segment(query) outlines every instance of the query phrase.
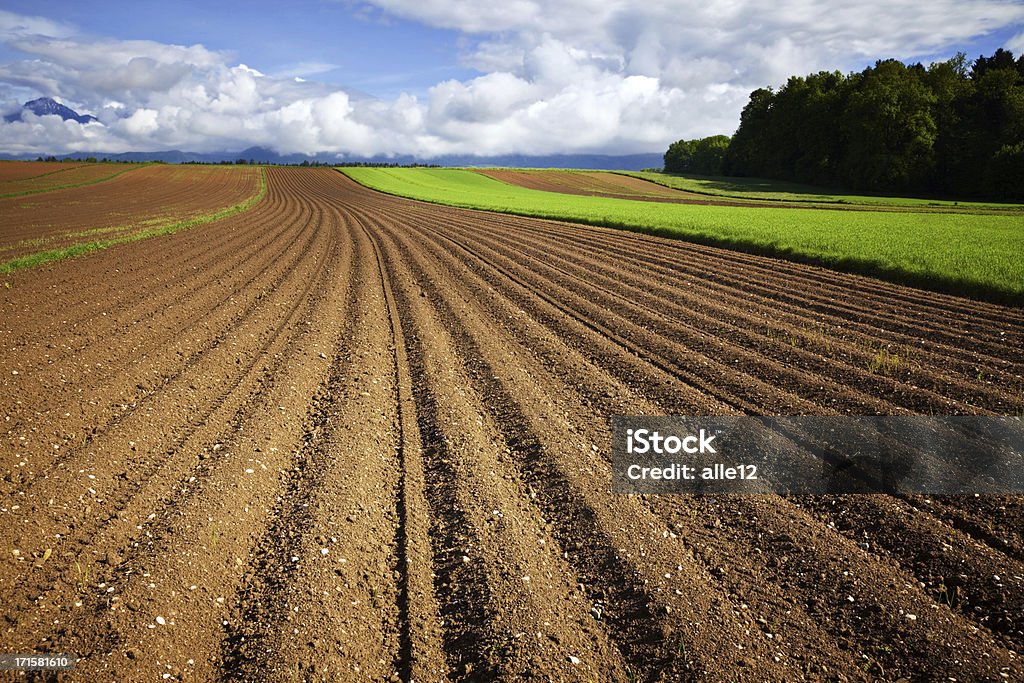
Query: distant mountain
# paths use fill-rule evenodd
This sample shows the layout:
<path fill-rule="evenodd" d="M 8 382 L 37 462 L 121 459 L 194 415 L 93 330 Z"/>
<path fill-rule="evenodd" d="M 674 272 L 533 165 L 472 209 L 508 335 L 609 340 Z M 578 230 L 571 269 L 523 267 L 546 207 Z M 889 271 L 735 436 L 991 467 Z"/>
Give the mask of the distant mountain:
<path fill-rule="evenodd" d="M 625 170 L 641 170 L 649 168 L 661 168 L 663 164 L 663 155 L 658 152 L 626 155 L 572 154 L 542 155 L 508 155 L 490 156 L 450 155 L 427 161 L 443 166 L 538 168 L 606 169 Z"/>
<path fill-rule="evenodd" d="M 95 117 L 90 115 L 81 115 L 68 107 L 50 98 L 43 97 L 24 103 L 21 110 L 3 117 L 8 122 L 20 121 L 23 111 L 29 111 L 38 116 L 55 115 L 60 116 L 64 121 L 73 120 L 81 124 L 99 120 Z"/>
<path fill-rule="evenodd" d="M 315 155 L 297 154 L 281 154 L 262 147 L 251 147 L 241 151 L 204 153 L 178 151 L 132 152 L 113 154 L 98 152 L 81 152 L 57 157 L 80 159 L 91 157 L 123 161 L 160 161 L 168 163 L 202 162 L 209 163 L 241 160 L 275 164 L 300 164 L 305 161 L 337 165 L 368 163 L 379 163 L 404 165 L 427 164 L 449 167 L 495 167 L 641 170 L 647 168 L 662 168 L 663 159 L 660 153 L 624 155 L 578 155 L 574 154 L 535 156 L 525 155 L 476 156 L 470 155 L 448 155 L 432 158 L 421 158 L 408 155 L 359 157 L 323 153 Z M 7 158 L 35 159 L 38 154 L 22 154 Z"/>

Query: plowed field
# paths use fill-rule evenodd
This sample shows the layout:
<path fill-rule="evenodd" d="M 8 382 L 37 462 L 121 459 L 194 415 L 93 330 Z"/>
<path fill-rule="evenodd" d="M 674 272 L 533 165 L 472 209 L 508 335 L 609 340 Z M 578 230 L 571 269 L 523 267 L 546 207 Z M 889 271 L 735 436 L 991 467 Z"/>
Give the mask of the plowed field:
<path fill-rule="evenodd" d="M 42 161 L 34 162 L 8 161 L 0 161 L 0 187 L 7 183 L 14 181 L 22 181 L 76 168 L 84 165 L 79 162 L 46 162 Z"/>
<path fill-rule="evenodd" d="M 139 165 L 97 163 L 79 164 L 68 162 L 53 163 L 49 162 L 24 162 L 18 163 L 8 162 L 0 165 L 0 198 L 31 195 L 67 188 L 89 185 L 104 181 L 140 167 Z"/>
<path fill-rule="evenodd" d="M 3 460 L 0 484 L 0 652 L 73 652 L 83 658 L 71 680 L 395 680 L 718 681 L 1024 679 L 1024 512 L 1021 498 L 766 497 L 647 497 L 610 494 L 610 416 L 617 414 L 787 414 L 1022 413 L 1024 312 L 829 271 L 643 235 L 429 205 L 377 194 L 328 169 L 269 169 L 267 195 L 253 210 L 164 238 L 142 241 L 16 275 L 0 291 L 0 402 Z M 878 365 L 881 351 L 902 360 Z"/>
<path fill-rule="evenodd" d="M 609 172 L 591 171 L 585 172 L 548 170 L 538 171 L 507 169 L 488 169 L 476 171 L 481 174 L 503 182 L 526 188 L 557 193 L 679 203 L 743 205 L 741 201 L 729 198 L 714 198 L 704 195 L 670 188 L 638 178 Z M 749 201 L 747 204 L 760 206 Z"/>
<path fill-rule="evenodd" d="M 0 198 L 0 262 L 37 251 L 126 234 L 144 228 L 187 219 L 236 204 L 255 194 L 259 188 L 259 170 L 251 167 L 202 166 L 198 167 L 157 165 L 124 169 L 111 165 L 122 174 L 99 184 L 57 190 L 25 197 Z M 87 165 L 82 169 L 87 170 L 95 165 Z"/>

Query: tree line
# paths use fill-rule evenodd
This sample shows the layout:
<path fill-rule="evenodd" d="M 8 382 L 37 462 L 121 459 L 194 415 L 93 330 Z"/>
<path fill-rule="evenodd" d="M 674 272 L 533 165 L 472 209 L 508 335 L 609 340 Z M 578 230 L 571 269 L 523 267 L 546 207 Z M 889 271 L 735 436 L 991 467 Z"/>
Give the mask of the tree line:
<path fill-rule="evenodd" d="M 907 65 L 897 60 L 881 60 L 859 73 L 821 72 L 804 77 L 792 76 L 781 89 L 763 88 L 752 91 L 735 134 L 673 143 L 665 155 L 665 171 L 712 175 L 753 176 L 884 193 L 917 193 L 1013 199 L 1024 199 L 1024 55 L 1015 60 L 1011 52 L 999 48 L 992 57 L 980 57 L 970 64 L 964 54 L 926 67 L 919 63 Z"/>

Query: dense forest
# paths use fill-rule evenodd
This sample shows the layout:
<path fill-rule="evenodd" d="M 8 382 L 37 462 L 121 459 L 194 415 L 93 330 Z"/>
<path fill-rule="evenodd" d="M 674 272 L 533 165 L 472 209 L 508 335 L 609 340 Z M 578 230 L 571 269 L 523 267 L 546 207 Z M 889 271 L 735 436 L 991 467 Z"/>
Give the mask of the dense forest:
<path fill-rule="evenodd" d="M 859 73 L 822 72 L 804 77 L 793 77 L 777 91 L 770 88 L 755 89 L 742 113 L 739 127 L 732 139 L 722 136 L 673 143 L 665 155 L 665 171 L 715 175 L 753 176 L 884 193 L 918 193 L 1014 199 L 1024 198 L 1024 55 L 1015 60 L 1011 52 L 1000 49 L 991 57 L 980 57 L 971 64 L 964 55 L 928 66 L 883 60 Z"/>

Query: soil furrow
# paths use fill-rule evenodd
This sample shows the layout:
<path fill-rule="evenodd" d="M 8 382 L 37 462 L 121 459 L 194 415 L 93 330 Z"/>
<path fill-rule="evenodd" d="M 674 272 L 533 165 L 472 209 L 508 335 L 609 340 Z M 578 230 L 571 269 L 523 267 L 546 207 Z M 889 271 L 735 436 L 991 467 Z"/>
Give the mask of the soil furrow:
<path fill-rule="evenodd" d="M 201 428 L 181 450 L 205 453 L 178 477 L 178 484 L 156 488 L 157 483 L 147 484 L 151 492 L 134 497 L 132 503 L 157 500 L 157 511 L 139 524 L 141 541 L 120 553 L 114 580 L 122 600 L 112 610 L 119 645 L 111 655 L 123 666 L 132 667 L 133 643 L 146 641 L 142 611 L 161 607 L 153 603 L 153 586 L 169 587 L 173 613 L 191 621 L 192 629 L 177 629 L 173 638 L 194 643 L 180 651 L 216 651 L 224 633 L 217 613 L 232 603 L 224 598 L 234 593 L 207 581 L 219 571 L 234 577 L 243 565 L 257 531 L 266 521 L 262 514 L 285 471 L 294 466 L 295 444 L 301 442 L 306 404 L 329 364 L 306 362 L 315 349 L 332 349 L 341 331 L 333 325 L 311 328 L 312 321 L 322 317 L 315 309 L 326 310 L 344 279 L 329 289 L 332 277 L 307 277 L 304 292 L 292 301 L 291 308 L 272 333 L 270 344 L 256 355 L 263 358 L 261 371 L 231 400 L 203 421 L 210 426 Z M 327 241 L 324 254 L 312 259 L 315 276 L 330 273 L 339 253 L 330 229 L 320 233 Z M 219 665 L 214 657 L 201 662 L 175 661 L 178 670 L 210 671 Z M 178 562 L 166 567 L 169 547 L 186 539 L 190 551 Z M 244 510 L 231 511 L 237 488 L 249 489 Z M 92 666 L 107 666 L 110 655 L 98 653 Z M 125 511 L 122 516 L 143 521 L 144 507 L 140 512 Z M 157 569 L 147 572 L 138 567 L 159 567 L 160 581 L 152 581 Z M 190 579 L 201 587 L 198 593 L 188 587 Z M 279 377 L 290 377 L 291 383 L 274 380 Z M 161 590 L 161 599 L 167 600 L 166 590 Z M 267 303 L 267 313 L 277 307 Z M 234 484 L 224 487 L 225 478 Z M 296 410 L 280 410 L 292 405 Z"/>
<path fill-rule="evenodd" d="M 1021 402 L 1021 386 L 1020 369 L 1007 364 L 1006 360 L 984 359 L 973 353 L 962 363 L 950 363 L 947 357 L 935 357 L 932 347 L 924 348 L 922 339 L 895 339 L 887 331 L 882 338 L 858 336 L 855 332 L 851 344 L 843 341 L 858 324 L 846 320 L 834 321 L 819 316 L 796 321 L 797 330 L 789 330 L 790 339 L 813 347 L 820 352 L 824 346 L 829 357 L 844 350 L 854 356 L 859 356 L 866 368 L 873 369 L 875 365 L 881 365 L 875 371 L 878 375 L 891 374 L 904 378 L 897 395 L 919 393 L 918 385 L 927 385 L 932 393 L 948 393 L 945 386 L 951 382 L 961 387 L 956 395 L 962 399 L 970 399 L 972 386 L 983 396 L 992 396 L 987 400 L 991 410 L 1014 413 L 1016 404 Z M 746 294 L 739 298 L 733 293 L 729 295 L 735 305 L 728 310 L 743 310 L 753 307 L 757 312 L 754 318 L 764 320 L 769 326 L 766 338 L 787 334 L 786 326 L 778 322 L 779 329 L 774 331 L 772 321 L 777 315 L 777 307 L 758 304 L 758 298 Z M 684 301 L 695 300 L 700 307 L 713 306 L 719 295 L 695 299 L 688 287 L 676 290 Z M 942 373 L 959 372 L 963 379 L 941 378 L 926 374 L 917 367 L 926 363 L 933 373 L 936 368 Z M 500 230 L 494 230 L 495 239 L 514 239 L 506 236 L 522 232 L 502 221 Z M 543 243 L 545 238 L 535 234 L 521 248 L 527 248 L 534 243 Z M 457 229 L 468 221 L 450 220 L 446 225 Z M 599 272 L 608 268 L 606 262 L 593 269 Z M 993 382 L 1004 388 L 987 388 Z M 878 383 L 878 379 L 867 377 L 866 381 Z M 931 327 L 938 330 L 948 322 Z M 635 277 L 643 283 L 643 276 L 638 273 Z M 1008 334 L 1004 323 L 1001 334 Z M 494 220 L 506 221 L 507 217 L 499 217 Z M 482 235 L 478 229 L 473 235 Z"/>
<path fill-rule="evenodd" d="M 262 255 L 263 265 L 256 268 L 256 273 L 243 285 L 249 293 L 240 304 L 233 296 L 223 307 L 219 301 L 205 321 L 193 328 L 201 333 L 203 337 L 188 337 L 183 334 L 174 335 L 162 351 L 164 362 L 149 360 L 142 376 L 116 373 L 126 381 L 113 383 L 108 375 L 102 373 L 98 380 L 102 393 L 94 388 L 89 407 L 78 406 L 79 422 L 65 423 L 66 432 L 56 436 L 61 452 L 48 463 L 41 463 L 41 471 L 31 473 L 43 481 L 57 468 L 68 468 L 75 458 L 89 457 L 88 452 L 102 435 L 147 408 L 149 402 L 165 395 L 163 391 L 175 392 L 182 377 L 192 368 L 203 361 L 209 353 L 219 347 L 223 330 L 237 328 L 264 304 L 266 293 L 276 291 L 281 283 L 308 254 L 314 235 L 310 229 L 303 234 L 304 242 L 290 241 L 285 249 L 292 252 L 297 243 L 303 248 L 286 259 L 281 258 L 285 252 L 269 260 L 266 250 Z M 75 441 L 76 432 L 91 424 L 80 444 Z M 106 384 L 118 390 L 104 402 L 101 398 L 107 390 Z M 117 368 L 118 362 L 104 355 L 104 364 Z M 258 292 L 254 291 L 253 282 L 263 280 Z M 78 393 L 90 384 L 82 382 L 77 387 Z M 16 431 L 18 423 L 16 415 L 10 431 Z M 31 496 L 31 488 L 25 487 L 22 492 Z M 97 350 L 106 355 L 110 348 Z M 241 356 L 236 358 L 236 365 L 241 365 Z M 149 375 L 159 377 L 155 382 Z"/>
<path fill-rule="evenodd" d="M 971 342 L 986 341 L 993 344 L 993 356 L 1001 360 L 1006 354 L 1006 341 L 999 333 L 1006 330 L 1006 323 L 1021 323 L 1024 317 L 1019 310 L 990 304 L 971 302 L 941 294 L 929 295 L 929 301 L 918 306 L 894 300 L 900 293 L 909 290 L 915 297 L 923 292 L 861 277 L 845 275 L 823 269 L 672 240 L 641 235 L 624 235 L 621 231 L 575 226 L 557 222 L 496 216 L 491 219 L 499 234 L 507 231 L 530 236 L 531 241 L 558 241 L 570 251 L 584 247 L 588 253 L 606 253 L 620 265 L 631 264 L 641 272 L 658 273 L 670 282 L 712 293 L 753 292 L 792 307 L 797 312 L 834 310 L 857 319 L 876 320 L 880 329 L 889 331 L 906 327 L 912 336 L 941 333 L 912 320 L 923 315 L 929 318 L 941 310 L 941 320 L 965 326 L 956 336 L 949 337 L 951 351 L 958 351 L 963 344 L 963 329 L 971 329 Z M 865 308 L 861 303 L 864 296 L 878 299 L 880 306 Z M 463 222 L 471 223 L 480 212 L 460 216 Z M 422 215 L 427 209 L 415 207 L 408 209 Z"/>
<path fill-rule="evenodd" d="M 73 396 L 89 390 L 90 399 L 87 404 L 76 406 L 75 417 L 64 421 L 62 434 L 58 434 L 59 457 L 34 465 L 43 469 L 31 471 L 32 476 L 45 478 L 54 469 L 74 457 L 80 457 L 98 437 L 140 409 L 166 388 L 173 389 L 176 380 L 219 344 L 218 330 L 235 328 L 258 308 L 266 292 L 276 288 L 289 269 L 280 270 L 259 292 L 253 291 L 253 283 L 261 280 L 267 282 L 268 274 L 279 265 L 278 258 L 267 260 L 267 249 L 260 253 L 262 265 L 256 265 L 252 276 L 238 284 L 236 291 L 252 292 L 240 302 L 236 297 L 212 300 L 207 316 L 197 319 L 171 312 L 164 306 L 171 328 L 163 335 L 155 336 L 149 327 L 149 337 L 143 337 L 144 342 L 135 343 L 128 337 L 120 359 L 115 355 L 119 349 L 106 345 L 93 345 L 90 355 L 79 351 L 76 364 L 79 368 L 98 367 L 87 378 L 72 385 L 62 379 L 74 369 L 58 366 L 56 372 L 62 381 L 51 380 L 51 385 L 58 387 L 34 412 L 46 412 L 49 403 L 58 406 L 64 392 Z M 31 416 L 22 424 L 17 411 L 11 411 L 8 426 L 11 441 L 18 435 L 24 436 L 31 428 Z M 46 373 L 29 372 L 33 380 L 46 385 Z M 279 259 L 295 245 L 293 240 L 280 246 Z M 197 306 L 186 297 L 182 305 Z M 84 434 L 78 443 L 78 434 Z"/>
<path fill-rule="evenodd" d="M 446 678 L 451 671 L 444 648 L 445 642 L 437 595 L 434 591 L 434 549 L 423 459 L 423 437 L 420 432 L 413 381 L 407 354 L 407 341 L 393 292 L 379 246 L 373 237 L 373 226 L 368 227 L 364 218 L 350 212 L 373 248 L 382 295 L 387 308 L 391 369 L 397 403 L 397 424 L 399 436 L 396 448 L 400 460 L 399 489 L 396 507 L 400 523 L 398 531 L 398 565 L 400 600 L 399 608 L 403 627 L 401 635 L 398 674 L 404 680 L 425 680 Z"/>
<path fill-rule="evenodd" d="M 507 217 L 499 216 L 494 219 L 496 235 L 522 235 L 526 244 L 556 244 L 569 254 L 587 246 L 585 253 L 606 254 L 611 258 L 600 262 L 605 267 L 612 263 L 628 269 L 643 281 L 657 273 L 676 288 L 674 292 L 685 297 L 692 291 L 702 295 L 695 300 L 707 304 L 724 295 L 740 308 L 751 308 L 771 314 L 781 304 L 813 326 L 822 315 L 851 319 L 861 327 L 866 321 L 879 320 L 878 327 L 866 328 L 870 337 L 882 331 L 891 337 L 893 330 L 906 328 L 908 338 L 897 341 L 918 343 L 921 338 L 949 343 L 942 351 L 963 357 L 965 340 L 975 347 L 980 343 L 989 344 L 991 365 L 997 368 L 1006 361 L 1007 353 L 1023 360 L 1024 355 L 1011 348 L 1012 340 L 1005 337 L 1014 322 L 1022 323 L 1022 315 L 1016 309 L 987 305 L 990 313 L 983 315 L 973 305 L 969 312 L 958 313 L 962 306 L 955 297 L 938 295 L 934 305 L 915 307 L 893 305 L 893 291 L 900 288 L 884 283 L 880 298 L 861 290 L 869 279 L 844 276 L 853 281 L 840 288 L 826 281 L 842 276 L 828 271 L 752 256 L 736 262 L 734 252 L 646 236 L 624 237 L 620 231 L 581 228 L 564 224 L 527 220 L 511 222 Z M 820 273 L 824 281 L 800 282 L 799 273 L 805 269 L 814 274 Z M 451 219 L 454 224 L 472 225 L 474 215 Z M 866 309 L 862 301 L 864 295 L 879 299 L 876 305 Z M 960 325 L 952 335 L 942 336 L 951 323 Z M 762 296 L 771 302 L 771 307 L 758 306 Z M 978 363 L 977 354 L 965 357 L 967 361 Z M 942 321 L 942 326 L 930 325 L 931 320 Z M 923 316 L 919 324 L 912 321 Z M 716 278 L 706 277 L 710 271 Z M 807 313 L 820 314 L 808 318 Z"/>
<path fill-rule="evenodd" d="M 801 500 L 800 505 L 866 549 L 876 548 L 890 556 L 920 581 L 933 601 L 946 605 L 1006 639 L 1006 646 L 1020 650 L 1024 644 L 1024 632 L 1016 617 L 1024 611 L 1024 578 L 1024 564 L 1005 555 L 928 515 L 922 515 L 902 501 L 889 497 L 864 496 L 809 498 Z"/>
<path fill-rule="evenodd" d="M 561 544 L 564 540 L 567 555 L 593 592 L 590 596 L 594 611 L 612 632 L 624 651 L 630 653 L 630 669 L 645 680 L 657 680 L 661 675 L 672 681 L 678 675 L 691 676 L 713 665 L 716 658 L 707 654 L 708 643 L 691 644 L 670 635 L 679 631 L 678 618 L 699 622 L 708 617 L 706 611 L 690 612 L 695 608 L 689 605 L 685 611 L 675 612 L 675 602 L 647 589 L 648 581 L 643 580 L 644 568 L 634 565 L 622 556 L 621 536 L 613 540 L 606 527 L 599 526 L 595 520 L 606 516 L 588 507 L 578 507 L 576 502 L 586 497 L 567 484 L 561 465 L 553 464 L 548 451 L 556 446 L 537 437 L 516 401 L 496 378 L 507 370 L 499 371 L 482 360 L 484 353 L 465 331 L 457 336 L 463 349 L 462 357 L 470 360 L 475 384 L 482 386 L 487 405 L 500 416 L 500 422 L 509 433 L 510 457 L 530 487 L 531 495 L 545 510 L 545 516 L 556 529 L 554 534 Z M 430 300 L 441 310 L 440 302 L 452 288 L 431 291 Z M 458 317 L 446 306 L 449 325 L 460 326 L 451 319 Z M 435 282 L 440 279 L 434 276 L 421 279 L 422 283 Z M 701 575 L 698 569 L 684 572 L 684 576 Z M 521 362 L 517 357 L 502 368 Z M 638 553 L 642 558 L 653 551 L 643 550 Z M 579 543 L 582 538 L 590 539 L 588 543 Z"/>
<path fill-rule="evenodd" d="M 767 258 L 625 232 L 423 204 L 368 191 L 329 169 L 272 168 L 263 201 L 250 211 L 196 229 L 18 273 L 0 291 L 0 413 L 11 455 L 0 482 L 1 651 L 76 652 L 84 657 L 70 680 L 415 680 L 420 681 L 1015 680 L 1024 676 L 1018 652 L 1024 644 L 1024 539 L 1020 534 L 1021 496 L 626 496 L 610 491 L 610 418 L 615 415 L 1011 413 L 1024 409 L 1024 312 Z M 45 239 L 68 230 L 65 202 L 81 200 L 87 228 L 156 219 L 161 206 L 197 210 L 247 190 L 246 175 L 170 166 L 53 194 L 55 206 L 17 228 Z M 117 206 L 112 191 L 141 190 Z M 158 178 L 168 187 L 141 192 Z"/>
<path fill-rule="evenodd" d="M 532 261 L 542 261 L 571 281 L 582 283 L 605 298 L 607 308 L 632 312 L 644 321 L 638 323 L 658 330 L 667 337 L 706 352 L 708 334 L 729 341 L 731 346 L 714 348 L 716 356 L 755 348 L 763 362 L 743 367 L 753 373 L 767 359 L 779 363 L 772 368 L 776 376 L 764 379 L 777 381 L 779 372 L 794 378 L 788 381 L 809 384 L 800 388 L 801 395 L 807 396 L 828 386 L 827 393 L 833 397 L 842 392 L 839 383 L 849 382 L 852 372 L 859 384 L 868 384 L 867 391 L 855 401 L 832 406 L 844 412 L 891 411 L 870 396 L 884 396 L 907 408 L 926 412 L 949 408 L 943 397 L 914 385 L 936 380 L 911 367 L 901 368 L 899 381 L 866 370 L 878 354 L 829 338 L 825 322 L 819 322 L 811 330 L 788 328 L 774 330 L 776 336 L 789 338 L 789 343 L 753 332 L 751 328 L 764 326 L 764 318 L 736 315 L 736 310 L 715 305 L 713 300 L 704 299 L 701 307 L 680 305 L 669 290 L 638 275 L 633 278 L 619 269 L 607 276 L 600 272 L 600 262 L 583 257 L 562 256 L 555 250 L 539 250 L 505 235 L 496 235 L 491 239 L 512 246 L 517 256 L 530 256 Z M 1015 398 L 1004 391 L 950 377 L 942 379 L 943 395 L 971 403 L 982 402 L 992 410 L 1004 411 L 1013 406 Z M 828 349 L 828 359 L 797 347 L 811 344 Z M 832 346 L 849 353 L 856 364 L 838 362 Z M 803 368 L 816 374 L 804 381 L 796 371 Z M 975 364 L 970 370 L 972 376 L 979 372 Z M 905 364 L 921 363 L 916 359 Z M 950 370 L 947 360 L 943 369 Z"/>
<path fill-rule="evenodd" d="M 219 411 L 229 409 L 224 400 L 246 380 L 251 385 L 254 379 L 259 383 L 273 377 L 273 367 L 264 367 L 260 373 L 255 372 L 256 362 L 265 362 L 263 353 L 253 353 L 243 366 L 234 365 L 239 369 L 235 380 L 221 393 L 212 394 L 213 401 L 206 404 L 205 412 L 193 413 L 197 419 L 181 433 L 168 435 L 172 440 L 151 444 L 139 443 L 137 447 L 131 440 L 131 431 L 138 431 L 140 420 L 150 420 L 151 416 L 138 413 L 138 419 L 129 418 L 121 426 L 124 436 L 111 435 L 114 441 L 108 445 L 103 441 L 91 444 L 95 450 L 89 452 L 90 456 L 100 455 L 104 450 L 112 454 L 106 467 L 90 467 L 85 471 L 97 473 L 90 475 L 90 491 L 94 489 L 100 492 L 96 502 L 118 513 L 128 501 L 136 500 L 158 471 L 172 469 L 176 461 L 180 467 L 189 456 L 184 454 L 191 450 L 198 450 L 198 445 L 189 445 L 202 430 L 204 423 L 219 424 L 209 419 Z M 80 490 L 80 485 L 72 485 L 69 491 L 63 480 L 74 476 L 73 471 L 66 468 L 55 473 L 60 476 L 39 480 L 38 487 L 46 487 L 34 493 L 34 497 L 40 500 L 50 499 L 49 511 L 58 513 L 58 520 L 63 518 L 68 521 L 57 521 L 58 528 L 68 525 L 74 532 L 60 534 L 62 544 L 70 546 L 77 545 L 84 549 L 89 539 L 94 535 L 91 525 L 105 520 L 90 518 L 90 505 L 80 502 L 75 515 L 73 505 L 59 503 L 54 507 L 54 500 L 71 502 L 72 491 Z M 308 303 L 301 297 L 293 302 L 291 315 L 282 318 L 268 338 L 264 349 L 269 349 L 288 326 L 288 320 L 295 321 L 298 316 L 296 312 Z M 173 391 L 160 393 L 160 401 L 168 407 L 156 409 L 167 414 L 174 414 Z M 131 453 L 127 461 L 135 460 L 143 466 L 140 470 L 135 470 L 126 462 L 120 463 L 125 475 L 118 475 L 118 453 Z M 295 272 L 300 260 L 294 260 L 284 266 L 279 278 Z M 204 364 L 208 366 L 216 359 L 204 360 L 191 371 L 201 376 L 208 373 L 202 369 Z M 322 255 L 313 259 L 321 273 L 325 260 Z M 23 538 L 32 532 L 23 526 L 14 531 Z M 307 292 L 316 282 L 315 278 L 306 280 Z M 117 514 L 112 514 L 107 519 L 117 527 Z M 41 536 L 49 535 L 40 529 L 35 532 Z M 11 543 L 21 545 L 16 537 Z M 65 568 L 64 576 L 70 573 L 70 568 Z M 40 513 L 48 508 L 36 508 Z M 222 357 L 227 350 L 221 349 Z M 19 515 L 28 514 L 19 510 Z M 310 248 L 308 242 L 303 249 Z"/>
<path fill-rule="evenodd" d="M 367 254 L 358 257 L 344 310 L 346 319 L 325 385 L 312 399 L 305 432 L 283 490 L 270 514 L 271 524 L 256 547 L 245 588 L 225 640 L 224 678 L 235 680 L 271 679 L 286 675 L 339 677 L 358 673 L 381 681 L 399 670 L 397 588 L 393 577 L 400 571 L 396 555 L 395 447 L 385 437 L 396 416 L 386 410 L 377 421 L 356 418 L 375 405 L 394 406 L 393 387 L 383 382 L 387 374 L 381 366 L 388 354 L 381 353 L 380 310 L 358 310 L 372 299 L 374 271 L 366 269 Z M 380 640 L 378 649 L 361 648 L 345 636 L 354 631 L 367 641 Z M 348 511 L 344 519 L 332 519 L 332 512 Z"/>

